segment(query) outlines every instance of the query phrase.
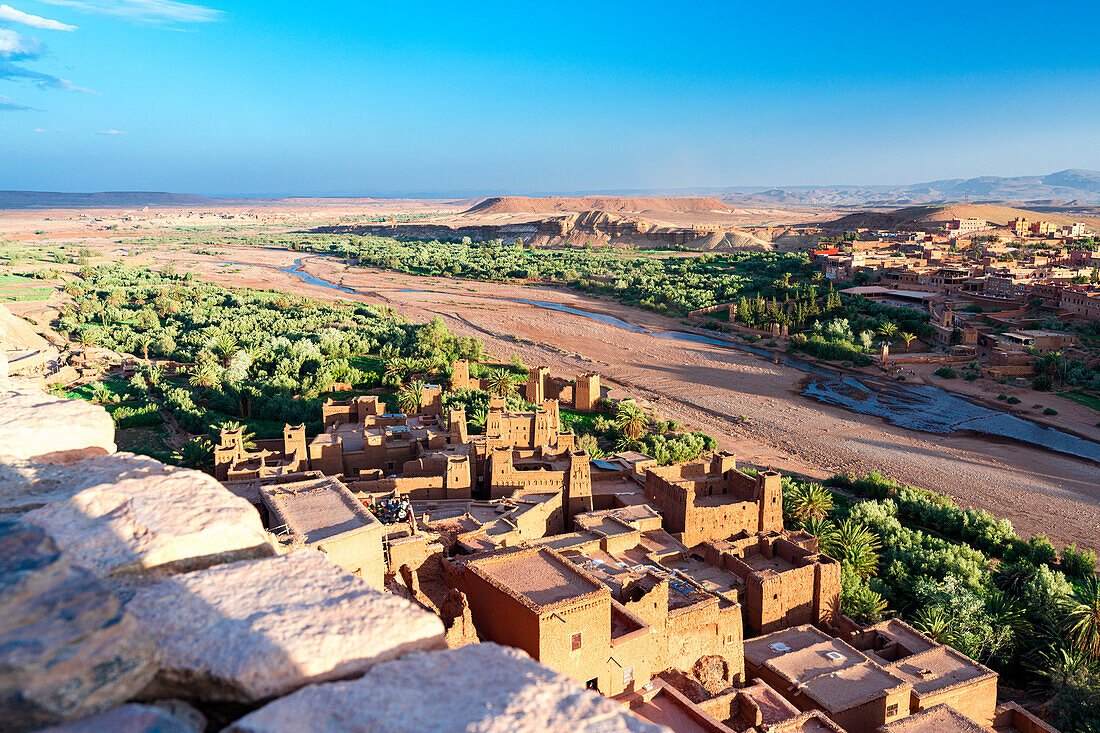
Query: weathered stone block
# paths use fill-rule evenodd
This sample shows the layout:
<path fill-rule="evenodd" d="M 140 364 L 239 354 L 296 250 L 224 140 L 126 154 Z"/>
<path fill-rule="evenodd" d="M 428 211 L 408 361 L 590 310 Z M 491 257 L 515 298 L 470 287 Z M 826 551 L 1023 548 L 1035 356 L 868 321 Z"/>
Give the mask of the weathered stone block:
<path fill-rule="evenodd" d="M 146 685 L 156 670 L 155 649 L 131 616 L 122 611 L 120 601 L 86 570 L 71 565 L 43 530 L 15 520 L 0 521 L 0 728 L 7 730 L 32 728 L 83 715 L 124 702 Z"/>
<path fill-rule="evenodd" d="M 374 665 L 414 651 L 444 648 L 444 628 L 439 618 L 403 600 L 371 589 L 366 583 L 331 563 L 316 550 L 304 549 L 279 557 L 231 564 L 167 578 L 137 589 L 126 609 L 136 617 L 160 649 L 162 670 L 141 697 L 173 696 L 214 701 L 250 703 L 286 693 L 308 683 L 337 679 L 362 673 Z"/>
<path fill-rule="evenodd" d="M 114 733 L 196 733 L 202 730 L 202 726 L 195 726 L 173 714 L 167 709 L 153 705 L 127 704 L 81 719 L 49 728 L 39 733 L 100 733 L 107 731 Z"/>
<path fill-rule="evenodd" d="M 113 421 L 107 412 L 102 408 L 80 400 L 71 400 L 52 397 L 30 382 L 13 378 L 0 378 L 0 455 L 13 458 L 34 459 L 42 462 L 69 463 L 86 457 L 115 452 Z"/>
<path fill-rule="evenodd" d="M 11 485 L 0 489 L 0 507 L 14 508 L 48 500 L 46 504 L 22 515 L 24 520 L 46 530 L 68 558 L 100 577 L 153 570 L 184 571 L 247 558 L 269 556 L 274 553 L 257 512 L 248 502 L 226 490 L 212 476 L 196 471 L 167 466 L 147 457 L 121 453 L 82 460 L 70 466 L 17 464 L 7 475 L 17 474 Z"/>
<path fill-rule="evenodd" d="M 491 644 L 478 644 L 456 650 L 413 655 L 377 666 L 359 680 L 309 686 L 243 717 L 226 730 L 230 733 L 271 733 L 286 731 L 369 731 L 396 730 L 416 732 L 477 731 L 481 733 L 571 733 L 654 732 L 667 730 L 636 718 L 625 706 L 582 688 L 574 682 L 542 666 L 518 650 Z"/>

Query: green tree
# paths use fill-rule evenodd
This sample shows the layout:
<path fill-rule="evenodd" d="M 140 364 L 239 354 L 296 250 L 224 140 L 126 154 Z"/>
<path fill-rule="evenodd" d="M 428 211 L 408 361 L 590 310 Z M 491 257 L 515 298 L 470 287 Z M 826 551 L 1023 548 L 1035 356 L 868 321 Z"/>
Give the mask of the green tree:
<path fill-rule="evenodd" d="M 184 467 L 200 469 L 208 469 L 212 467 L 213 461 L 213 444 L 206 437 L 199 437 L 191 440 L 184 444 L 180 450 L 174 453 L 173 457 L 177 464 Z"/>
<path fill-rule="evenodd" d="M 1076 649 L 1091 659 L 1100 659 L 1100 580 L 1095 575 L 1086 579 L 1074 589 L 1073 597 L 1067 603 L 1066 623 L 1070 639 Z"/>
<path fill-rule="evenodd" d="M 418 380 L 414 380 L 401 389 L 397 396 L 399 407 L 404 414 L 417 414 L 422 404 L 424 383 Z"/>
<path fill-rule="evenodd" d="M 644 432 L 649 422 L 648 418 L 642 409 L 632 400 L 625 400 L 618 403 L 613 423 L 616 428 L 632 441 L 637 441 Z"/>
<path fill-rule="evenodd" d="M 791 492 L 789 503 L 791 516 L 799 523 L 803 523 L 811 519 L 824 519 L 829 516 L 833 508 L 833 496 L 830 490 L 818 483 L 808 483 L 802 485 L 797 491 Z M 785 499 L 785 507 L 789 500 Z"/>
<path fill-rule="evenodd" d="M 210 363 L 202 363 L 193 369 L 189 381 L 192 386 L 206 388 L 211 388 L 217 386 L 221 381 L 221 373 L 215 365 Z"/>
<path fill-rule="evenodd" d="M 517 392 L 517 386 L 511 373 L 507 370 L 502 368 L 491 371 L 486 378 L 486 387 L 489 392 L 498 396 L 507 397 L 513 395 Z"/>

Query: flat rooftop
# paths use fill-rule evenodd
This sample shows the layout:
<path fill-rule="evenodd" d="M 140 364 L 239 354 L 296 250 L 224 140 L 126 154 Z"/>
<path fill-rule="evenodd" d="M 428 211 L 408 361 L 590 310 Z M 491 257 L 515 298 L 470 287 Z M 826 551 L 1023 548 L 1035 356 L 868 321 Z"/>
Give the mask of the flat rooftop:
<path fill-rule="evenodd" d="M 867 662 L 869 658 L 840 640 L 830 639 L 799 650 L 795 650 L 768 660 L 766 666 L 792 683 L 800 683 L 822 675 Z"/>
<path fill-rule="evenodd" d="M 918 654 L 910 656 L 890 665 L 890 669 L 900 677 L 912 683 L 915 693 L 919 696 L 926 696 L 954 686 L 996 676 L 996 673 L 947 646 L 938 646 Z"/>
<path fill-rule="evenodd" d="M 610 593 L 603 584 L 583 573 L 572 563 L 544 547 L 506 553 L 474 561 L 470 567 L 500 587 L 510 590 L 525 599 L 531 607 L 540 610 L 563 601 L 579 598 L 601 592 Z"/>
<path fill-rule="evenodd" d="M 660 680 L 650 684 L 661 684 L 660 689 L 650 696 L 643 693 L 641 699 L 630 702 L 630 711 L 639 717 L 658 725 L 664 726 L 678 733 L 734 733 L 731 729 L 701 710 L 675 689 Z"/>
<path fill-rule="evenodd" d="M 808 624 L 786 629 L 744 641 L 744 654 L 746 661 L 757 667 L 761 667 L 769 660 L 788 653 L 806 648 L 822 642 L 832 640 L 833 637 Z"/>
<path fill-rule="evenodd" d="M 309 545 L 335 536 L 381 526 L 379 522 L 343 484 L 334 478 L 329 477 L 322 479 L 314 479 L 304 482 L 264 486 L 259 489 L 261 497 L 273 515 L 271 525 L 284 525 L 291 536 L 301 538 Z"/>
<path fill-rule="evenodd" d="M 822 674 L 804 683 L 801 692 L 828 712 L 837 712 L 847 710 L 884 695 L 889 691 L 904 685 L 903 680 L 878 666 L 869 661 L 862 664 L 846 667 L 833 672 Z"/>

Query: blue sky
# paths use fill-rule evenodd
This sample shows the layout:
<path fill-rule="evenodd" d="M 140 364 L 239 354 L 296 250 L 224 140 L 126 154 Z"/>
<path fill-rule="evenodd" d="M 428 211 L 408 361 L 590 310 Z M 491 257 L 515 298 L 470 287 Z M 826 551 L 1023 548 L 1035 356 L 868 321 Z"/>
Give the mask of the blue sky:
<path fill-rule="evenodd" d="M 1100 54 L 1084 30 L 1098 27 L 1100 3 L 1065 2 L 1054 13 L 1023 2 L 884 3 L 842 2 L 554 3 L 300 2 L 221 0 L 202 5 L 171 0 L 0 0 L 0 189 L 66 190 L 159 190 L 213 194 L 315 194 L 438 192 L 562 192 L 641 188 L 904 183 L 955 177 L 1040 174 L 1071 167 L 1100 169 Z"/>

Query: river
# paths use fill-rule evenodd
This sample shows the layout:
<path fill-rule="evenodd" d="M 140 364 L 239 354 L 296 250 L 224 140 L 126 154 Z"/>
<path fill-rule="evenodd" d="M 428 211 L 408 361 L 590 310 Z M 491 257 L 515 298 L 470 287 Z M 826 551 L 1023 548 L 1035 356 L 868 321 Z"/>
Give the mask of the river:
<path fill-rule="evenodd" d="M 927 433 L 949 434 L 964 431 L 1009 439 L 1090 460 L 1100 462 L 1100 444 L 1010 414 L 973 403 L 953 393 L 932 386 L 907 384 L 841 374 L 808 361 L 726 340 L 678 330 L 657 331 L 608 315 L 584 310 L 548 301 L 477 295 L 468 295 L 524 304 L 572 314 L 624 330 L 657 338 L 712 345 L 747 352 L 809 374 L 802 395 L 820 402 L 838 406 L 858 413 L 880 417 L 897 426 Z M 339 285 L 304 272 L 303 258 L 299 258 L 294 265 L 277 269 L 310 284 L 347 293 L 362 294 L 354 289 Z M 406 289 L 402 292 L 439 294 L 438 291 Z M 245 266 L 251 263 L 225 263 Z M 447 291 L 447 295 L 466 295 Z"/>

